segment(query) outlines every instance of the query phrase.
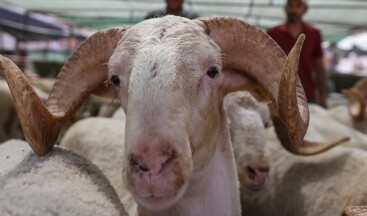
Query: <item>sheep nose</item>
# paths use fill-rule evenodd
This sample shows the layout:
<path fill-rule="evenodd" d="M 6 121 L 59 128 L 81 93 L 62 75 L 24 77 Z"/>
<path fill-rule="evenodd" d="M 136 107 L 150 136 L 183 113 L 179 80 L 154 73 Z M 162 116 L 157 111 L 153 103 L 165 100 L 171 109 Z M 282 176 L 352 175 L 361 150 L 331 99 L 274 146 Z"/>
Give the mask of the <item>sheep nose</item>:
<path fill-rule="evenodd" d="M 131 163 L 132 165 L 137 167 L 138 169 L 137 170 L 143 173 L 149 173 L 149 176 L 152 176 L 160 174 L 164 169 L 170 166 L 172 162 L 176 157 L 176 155 L 174 151 L 173 151 L 168 154 L 161 155 L 151 154 L 146 154 L 138 156 L 132 156 L 131 159 Z"/>
<path fill-rule="evenodd" d="M 149 168 L 145 167 L 142 165 L 136 160 L 132 158 L 131 161 L 133 165 L 138 167 L 140 171 L 144 172 L 148 172 L 149 170 Z"/>
<path fill-rule="evenodd" d="M 259 187 L 263 186 L 266 180 L 269 173 L 269 167 L 253 166 L 248 165 L 246 166 L 245 167 L 245 171 L 247 174 L 247 175 L 252 182 L 253 185 Z"/>

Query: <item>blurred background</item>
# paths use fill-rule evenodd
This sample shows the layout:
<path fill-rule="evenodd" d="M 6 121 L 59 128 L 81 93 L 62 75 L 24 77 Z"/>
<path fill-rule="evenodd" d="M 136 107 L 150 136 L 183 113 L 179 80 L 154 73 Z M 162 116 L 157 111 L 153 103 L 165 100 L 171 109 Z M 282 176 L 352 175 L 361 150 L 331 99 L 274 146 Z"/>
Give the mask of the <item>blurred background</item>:
<path fill-rule="evenodd" d="M 50 77 L 55 77 L 65 60 L 80 42 L 98 30 L 117 26 L 132 25 L 143 20 L 149 11 L 165 7 L 165 0 L 16 0 L 0 0 L 0 53 L 12 59 L 20 68 L 31 76 Z M 338 92 L 343 88 L 350 87 L 358 80 L 367 75 L 367 0 L 308 0 L 309 10 L 303 19 L 320 29 L 323 37 L 324 61 L 327 72 L 329 92 Z M 281 23 L 285 20 L 284 6 L 285 0 L 185 0 L 184 8 L 197 12 L 200 16 L 225 15 L 242 18 L 264 30 Z"/>

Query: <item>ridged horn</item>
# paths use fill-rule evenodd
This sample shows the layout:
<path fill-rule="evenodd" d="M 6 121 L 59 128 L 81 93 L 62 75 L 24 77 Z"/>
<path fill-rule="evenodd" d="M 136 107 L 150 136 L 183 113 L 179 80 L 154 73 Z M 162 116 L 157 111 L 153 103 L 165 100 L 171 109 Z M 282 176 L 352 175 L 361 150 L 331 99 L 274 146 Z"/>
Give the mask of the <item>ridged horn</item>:
<path fill-rule="evenodd" d="M 320 143 L 320 146 L 307 146 L 303 139 L 308 127 L 309 119 L 309 114 L 308 107 L 304 91 L 298 77 L 298 62 L 301 49 L 305 36 L 301 35 L 295 45 L 288 57 L 278 45 L 265 33 L 256 27 L 239 19 L 228 17 L 197 18 L 198 23 L 205 28 L 210 37 L 220 46 L 223 58 L 223 69 L 228 69 L 243 72 L 245 76 L 249 77 L 258 83 L 259 87 L 256 91 L 265 97 L 271 100 L 284 123 L 283 128 L 286 132 L 289 143 L 282 143 L 287 150 L 295 154 L 305 155 L 314 154 L 324 151 L 334 146 L 334 143 Z"/>
<path fill-rule="evenodd" d="M 347 206 L 349 207 L 345 207 L 343 210 L 342 216 L 366 216 L 367 214 L 367 206 Z"/>
<path fill-rule="evenodd" d="M 342 92 L 348 99 L 349 103 L 349 111 L 352 117 L 356 120 L 362 120 L 365 118 L 366 112 L 366 108 L 367 88 L 367 79 L 362 79 L 357 82 L 352 88 L 348 89 L 343 89 Z"/>
<path fill-rule="evenodd" d="M 1 69 L 12 93 L 17 111 L 25 137 L 32 149 L 39 155 L 44 155 L 51 150 L 57 138 L 62 124 L 71 118 L 75 111 L 80 107 L 83 102 L 94 90 L 102 85 L 107 80 L 108 70 L 106 66 L 118 43 L 124 35 L 126 28 L 121 27 L 100 31 L 96 33 L 84 41 L 75 51 L 63 66 L 59 74 L 48 99 L 45 106 L 35 92 L 32 86 L 26 77 L 16 65 L 7 58 L 0 56 Z"/>

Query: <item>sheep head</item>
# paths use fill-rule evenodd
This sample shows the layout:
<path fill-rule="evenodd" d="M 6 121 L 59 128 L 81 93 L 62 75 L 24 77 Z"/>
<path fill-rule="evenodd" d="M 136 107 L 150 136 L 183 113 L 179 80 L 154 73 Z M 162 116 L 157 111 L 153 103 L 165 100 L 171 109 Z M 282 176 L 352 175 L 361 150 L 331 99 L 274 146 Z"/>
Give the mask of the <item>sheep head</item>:
<path fill-rule="evenodd" d="M 224 104 L 225 110 L 228 117 L 230 134 L 240 183 L 242 189 L 251 192 L 256 192 L 261 190 L 265 185 L 270 168 L 268 156 L 269 153 L 267 143 L 267 138 L 265 129 L 266 125 L 270 120 L 270 112 L 266 103 L 260 103 L 247 92 L 240 91 L 229 94 L 225 97 Z"/>
<path fill-rule="evenodd" d="M 1 58 L 1 68 L 10 86 L 25 135 L 34 151 L 42 156 L 51 150 L 62 124 L 69 119 L 76 110 L 91 93 L 117 91 L 126 114 L 126 133 L 124 161 L 124 181 L 138 202 L 149 208 L 165 208 L 171 205 L 182 196 L 194 172 L 201 172 L 213 156 L 217 137 L 225 137 L 228 132 L 219 129 L 227 129 L 225 116 L 222 105 L 223 97 L 230 92 L 243 89 L 248 90 L 269 100 L 274 104 L 279 113 L 290 140 L 290 145 L 284 146 L 293 153 L 304 154 L 302 140 L 308 126 L 308 109 L 303 89 L 297 77 L 298 59 L 304 36 L 300 37 L 288 58 L 277 44 L 267 35 L 257 28 L 241 20 L 228 17 L 201 18 L 195 21 L 180 17 L 167 16 L 160 18 L 147 20 L 128 28 L 114 28 L 98 32 L 82 43 L 65 64 L 58 76 L 46 105 L 42 103 L 21 71 L 5 57 Z M 322 145 L 321 150 L 328 149 L 331 145 Z M 107 79 L 113 84 L 106 86 Z M 311 147 L 306 151 L 314 153 Z M 222 138 L 225 143 L 227 138 Z"/>

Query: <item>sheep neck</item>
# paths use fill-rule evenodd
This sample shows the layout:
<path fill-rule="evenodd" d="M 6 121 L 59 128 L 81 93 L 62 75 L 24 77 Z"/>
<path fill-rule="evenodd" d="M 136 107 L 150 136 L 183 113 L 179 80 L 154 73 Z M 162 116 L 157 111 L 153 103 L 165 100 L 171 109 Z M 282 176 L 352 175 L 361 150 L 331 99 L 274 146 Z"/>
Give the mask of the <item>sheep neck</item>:
<path fill-rule="evenodd" d="M 138 216 L 164 216 L 173 215 L 177 216 L 182 215 L 190 215 L 194 216 L 201 215 L 235 216 L 241 214 L 240 206 L 239 183 L 238 185 L 237 173 L 233 154 L 232 145 L 229 139 L 229 132 L 226 120 L 225 120 L 219 131 L 226 131 L 218 134 L 214 140 L 216 148 L 213 157 L 204 170 L 201 176 L 194 177 L 189 184 L 185 194 L 183 196 L 175 205 L 170 208 L 163 211 L 155 212 L 145 209 L 140 206 L 138 208 Z"/>

